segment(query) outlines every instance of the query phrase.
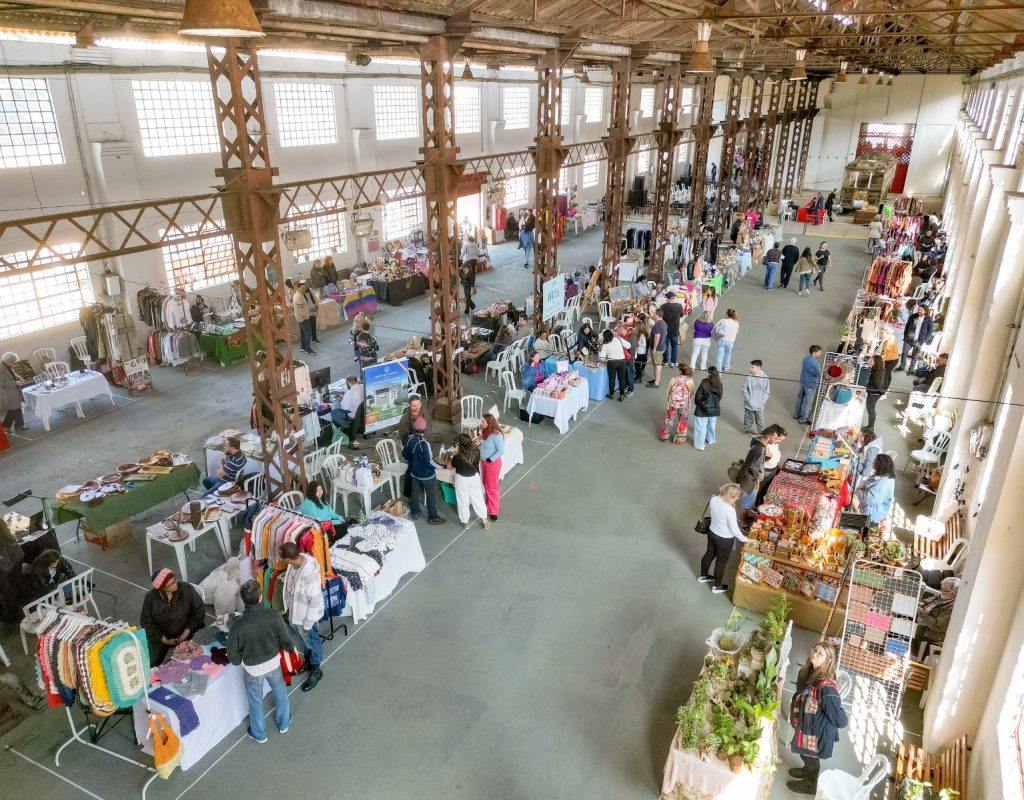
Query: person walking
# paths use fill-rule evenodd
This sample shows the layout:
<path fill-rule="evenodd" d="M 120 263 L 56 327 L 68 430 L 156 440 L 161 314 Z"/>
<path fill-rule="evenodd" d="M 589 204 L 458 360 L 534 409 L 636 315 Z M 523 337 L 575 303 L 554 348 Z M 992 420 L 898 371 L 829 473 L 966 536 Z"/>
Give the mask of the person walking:
<path fill-rule="evenodd" d="M 802 424 L 810 424 L 810 416 L 814 400 L 820 381 L 822 370 L 818 360 L 823 352 L 820 345 L 812 345 L 809 349 L 809 355 L 805 356 L 801 364 L 800 381 L 793 417 Z"/>
<path fill-rule="evenodd" d="M 819 271 L 810 248 L 804 248 L 797 263 L 795 268 L 798 276 L 798 294 L 801 296 L 808 296 L 811 285 L 812 277 Z"/>
<path fill-rule="evenodd" d="M 715 366 L 719 372 L 728 372 L 731 367 L 731 355 L 739 331 L 738 312 L 732 308 L 726 310 L 726 316 L 719 320 L 716 324 L 711 337 L 716 343 L 716 349 Z"/>
<path fill-rule="evenodd" d="M 627 389 L 628 385 L 626 371 L 629 366 L 625 354 L 628 343 L 618 337 L 610 330 L 605 329 L 602 334 L 603 343 L 599 352 L 599 359 L 605 360 L 608 374 L 609 386 L 607 398 L 612 400 L 618 384 L 619 402 L 623 401 L 627 395 Z"/>
<path fill-rule="evenodd" d="M 717 369 L 713 366 L 708 369 L 708 374 L 698 385 L 694 398 L 694 448 L 703 451 L 706 445 L 716 444 L 716 422 L 721 413 L 720 401 L 724 396 L 724 388 Z"/>
<path fill-rule="evenodd" d="M 712 334 L 715 326 L 711 321 L 711 316 L 706 310 L 693 324 L 693 346 L 690 363 L 693 369 L 706 369 Z"/>
<path fill-rule="evenodd" d="M 675 368 L 678 364 L 678 350 L 680 338 L 680 323 L 684 313 L 684 308 L 678 301 L 674 292 L 667 292 L 666 297 L 666 302 L 661 306 L 662 318 L 667 327 L 667 340 L 669 348 L 668 357 L 668 365 Z"/>
<path fill-rule="evenodd" d="M 832 189 L 824 201 L 824 208 L 829 222 L 834 222 L 833 208 L 836 196 L 836 190 Z"/>
<path fill-rule="evenodd" d="M 521 222 L 519 237 L 521 246 L 524 252 L 524 269 L 528 269 L 530 266 L 529 260 L 534 248 L 534 235 L 536 220 L 532 209 L 527 209 L 526 213 Z"/>
<path fill-rule="evenodd" d="M 670 437 L 674 444 L 682 444 L 686 442 L 693 385 L 692 376 L 693 372 L 689 365 L 683 363 L 678 365 L 679 375 L 669 382 L 667 398 L 667 410 L 660 436 L 661 441 L 667 441 Z"/>
<path fill-rule="evenodd" d="M 771 247 L 764 256 L 763 261 L 766 270 L 764 284 L 764 288 L 768 290 L 773 289 L 776 272 L 778 271 L 781 262 L 782 256 L 781 250 L 773 243 Z"/>
<path fill-rule="evenodd" d="M 284 542 L 279 551 L 281 558 L 288 566 L 284 577 L 283 594 L 284 606 L 288 620 L 305 643 L 304 663 L 303 672 L 310 672 L 300 689 L 304 692 L 311 691 L 323 677 L 321 666 L 322 660 L 322 642 L 319 631 L 319 623 L 324 614 L 324 602 L 319 563 L 310 555 L 301 552 L 295 542 Z"/>
<path fill-rule="evenodd" d="M 885 325 L 883 331 L 880 352 L 881 357 L 884 364 L 884 380 L 883 387 L 886 394 L 891 383 L 892 376 L 899 359 L 899 351 L 894 332 L 890 325 Z"/>
<path fill-rule="evenodd" d="M 762 476 L 752 508 L 756 509 L 763 502 L 773 480 L 778 472 L 781 459 L 781 444 L 788 434 L 782 426 L 774 424 L 768 426 L 765 430 L 762 438 L 765 443 L 765 453 Z"/>
<path fill-rule="evenodd" d="M 433 459 L 430 445 L 423 436 L 427 426 L 427 420 L 421 416 L 413 422 L 413 432 L 406 442 L 402 455 L 409 464 L 412 481 L 411 492 L 411 516 L 414 521 L 421 515 L 421 492 L 425 495 L 428 514 L 429 525 L 441 525 L 447 523 L 446 519 L 438 515 L 436 503 L 436 470 L 442 467 Z"/>
<path fill-rule="evenodd" d="M 918 350 L 921 343 L 921 331 L 925 316 L 924 311 L 919 304 L 909 316 L 904 326 L 902 348 L 899 361 L 894 371 L 904 371 L 904 367 L 909 372 L 913 370 L 913 366 L 916 362 Z"/>
<path fill-rule="evenodd" d="M 661 375 L 668 347 L 668 328 L 663 318 L 663 312 L 661 308 L 654 310 L 654 321 L 651 327 L 650 338 L 650 359 L 653 365 L 654 377 L 647 383 L 648 387 L 656 388 L 660 387 Z"/>
<path fill-rule="evenodd" d="M 742 462 L 735 462 L 728 472 L 730 479 L 735 481 L 739 485 L 741 492 L 739 500 L 739 504 L 742 511 L 740 524 L 745 526 L 747 522 L 747 514 L 754 507 L 757 493 L 764 474 L 764 464 L 766 456 L 767 445 L 771 440 L 771 434 L 765 433 L 759 436 L 753 436 L 750 440 L 747 453 Z"/>
<path fill-rule="evenodd" d="M 484 413 L 481 429 L 480 458 L 480 467 L 487 512 L 491 521 L 497 521 L 500 511 L 500 477 L 505 446 L 504 434 L 495 417 L 488 413 Z"/>
<path fill-rule="evenodd" d="M 883 233 L 882 220 L 880 215 L 876 214 L 869 224 L 867 233 L 868 239 L 867 252 L 874 254 L 881 245 Z"/>
<path fill-rule="evenodd" d="M 476 279 L 476 268 L 477 262 L 475 256 L 475 243 L 472 257 L 467 256 L 466 249 L 469 243 L 467 242 L 463 247 L 463 258 L 459 271 L 461 284 L 463 288 L 464 298 L 464 314 L 468 316 L 476 307 L 476 305 L 472 298 L 476 291 L 475 285 Z"/>
<path fill-rule="evenodd" d="M 811 648 L 807 662 L 798 672 L 796 688 L 790 706 L 790 721 L 794 731 L 791 743 L 791 750 L 802 758 L 803 767 L 789 770 L 789 775 L 796 779 L 787 782 L 787 787 L 796 794 L 816 795 L 821 760 L 832 758 L 834 745 L 839 739 L 839 731 L 848 725 L 848 717 L 843 707 L 836 680 L 836 650 L 829 641 L 821 641 Z"/>
<path fill-rule="evenodd" d="M 248 580 L 240 588 L 240 595 L 245 610 L 233 623 L 228 634 L 226 647 L 229 661 L 233 664 L 242 666 L 249 713 L 248 736 L 259 744 L 268 742 L 263 711 L 264 681 L 269 684 L 275 707 L 275 719 L 279 732 L 286 733 L 290 727 L 291 715 L 288 695 L 280 663 L 282 651 L 298 654 L 303 644 L 278 611 L 262 605 L 263 594 L 260 586 L 255 580 Z"/>
<path fill-rule="evenodd" d="M 23 415 L 21 382 L 13 368 L 18 361 L 18 355 L 13 352 L 5 352 L 0 361 L 0 411 L 3 415 L 2 423 L 5 430 L 23 430 L 27 428 Z"/>
<path fill-rule="evenodd" d="M 781 260 L 780 286 L 787 289 L 794 269 L 799 259 L 801 254 L 795 237 L 791 237 L 788 244 L 783 247 L 781 251 L 782 262 Z"/>
<path fill-rule="evenodd" d="M 738 232 L 736 242 L 739 258 L 740 274 L 741 278 L 750 269 L 752 260 L 751 251 L 751 246 L 750 225 L 745 218 L 741 223 Z"/>
<path fill-rule="evenodd" d="M 764 410 L 770 395 L 770 384 L 768 376 L 763 370 L 763 364 L 761 360 L 756 359 L 750 362 L 750 372 L 743 380 L 742 391 L 744 414 L 744 430 L 747 435 L 754 436 L 759 435 L 764 426 Z"/>
<path fill-rule="evenodd" d="M 857 491 L 858 507 L 862 513 L 866 515 L 871 526 L 876 527 L 887 521 L 892 510 L 894 500 L 895 480 L 895 467 L 892 458 L 884 453 L 875 456 L 872 466 L 872 473 L 861 485 Z"/>
<path fill-rule="evenodd" d="M 490 528 L 480 473 L 481 458 L 480 451 L 473 439 L 467 432 L 459 433 L 455 452 L 451 460 L 451 466 L 455 472 L 454 484 L 458 517 L 463 526 L 469 525 L 472 511 L 476 513 L 484 529 Z"/>
<path fill-rule="evenodd" d="M 294 315 L 299 327 L 300 343 L 300 350 L 307 354 L 316 354 L 312 349 L 312 311 L 309 301 L 309 295 L 306 290 L 308 284 L 306 280 L 302 278 L 292 297 L 292 306 Z"/>
<path fill-rule="evenodd" d="M 831 254 L 828 248 L 827 242 L 822 241 L 819 248 L 814 254 L 818 271 L 814 279 L 813 283 L 818 285 L 820 291 L 824 291 L 824 277 L 827 270 L 831 263 Z"/>
<path fill-rule="evenodd" d="M 710 526 L 706 550 L 701 560 L 698 582 L 703 584 L 712 583 L 712 593 L 721 594 L 727 591 L 728 587 L 724 582 L 726 567 L 737 541 L 744 544 L 748 540 L 741 530 L 737 518 L 736 503 L 741 493 L 740 485 L 733 483 L 722 485 L 717 494 L 711 497 L 709 501 Z M 714 563 L 714 573 L 710 572 Z"/>
<path fill-rule="evenodd" d="M 641 313 L 638 317 L 630 337 L 631 351 L 634 355 L 633 368 L 633 385 L 643 384 L 648 358 L 651 324 L 646 314 Z"/>
<path fill-rule="evenodd" d="M 719 302 L 719 298 L 715 287 L 708 285 L 703 288 L 701 309 L 708 314 L 710 319 L 714 319 L 714 314 Z"/>
<path fill-rule="evenodd" d="M 885 363 L 878 354 L 870 357 L 870 369 L 866 387 L 866 407 L 868 418 L 868 427 L 875 428 L 876 408 L 878 402 L 886 393 L 885 379 L 886 381 Z"/>

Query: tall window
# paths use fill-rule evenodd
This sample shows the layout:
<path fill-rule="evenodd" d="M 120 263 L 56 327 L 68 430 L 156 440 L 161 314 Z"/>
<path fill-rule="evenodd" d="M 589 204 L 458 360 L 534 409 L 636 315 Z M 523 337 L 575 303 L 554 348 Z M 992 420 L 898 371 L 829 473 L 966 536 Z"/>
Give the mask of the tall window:
<path fill-rule="evenodd" d="M 383 219 L 383 225 L 384 237 L 389 240 L 402 238 L 410 234 L 413 230 L 424 226 L 424 206 L 422 197 L 402 197 L 402 189 L 389 194 L 394 198 L 384 204 Z"/>
<path fill-rule="evenodd" d="M 639 151 L 637 155 L 637 175 L 644 175 L 649 171 L 651 152 L 650 150 Z"/>
<path fill-rule="evenodd" d="M 529 177 L 524 175 L 507 175 L 505 181 L 505 207 L 509 209 L 514 209 L 527 205 L 529 201 Z"/>
<path fill-rule="evenodd" d="M 454 90 L 455 134 L 462 134 L 479 133 L 481 129 L 481 111 L 480 88 L 474 85 L 457 83 Z"/>
<path fill-rule="evenodd" d="M 504 87 L 502 91 L 503 109 L 503 115 L 506 130 L 524 129 L 529 127 L 529 119 L 530 89 L 525 86 Z"/>
<path fill-rule="evenodd" d="M 589 188 L 598 185 L 600 178 L 600 162 L 596 159 L 589 159 L 583 164 L 582 181 L 582 188 Z"/>
<path fill-rule="evenodd" d="M 133 80 L 132 84 L 144 153 L 149 157 L 218 152 L 219 144 L 211 86 L 208 82 L 194 81 Z"/>
<path fill-rule="evenodd" d="M 560 125 L 562 127 L 570 125 L 572 120 L 571 111 L 571 107 L 572 91 L 563 85 L 561 96 Z"/>
<path fill-rule="evenodd" d="M 229 282 L 237 277 L 237 268 L 232 237 L 225 235 L 201 240 L 165 246 L 162 250 L 168 285 L 172 288 L 181 287 L 190 292 Z M 184 229 L 186 233 L 196 231 L 199 226 L 189 226 Z"/>
<path fill-rule="evenodd" d="M 686 159 L 687 153 L 687 144 L 679 144 L 676 149 L 676 159 L 677 163 L 684 163 Z"/>
<path fill-rule="evenodd" d="M 680 95 L 679 108 L 685 111 L 689 111 L 694 104 L 694 91 L 693 87 L 683 87 Z"/>
<path fill-rule="evenodd" d="M 47 84 L 45 79 L 1 77 L 0 82 L 0 169 L 64 164 L 64 160 L 56 120 Z"/>
<path fill-rule="evenodd" d="M 329 144 L 337 143 L 336 117 L 333 86 L 309 83 L 289 84 L 282 83 L 274 85 L 280 146 L 288 147 Z"/>
<path fill-rule="evenodd" d="M 560 191 L 564 192 L 569 184 L 569 178 L 568 167 L 561 167 L 559 173 L 559 185 Z"/>
<path fill-rule="evenodd" d="M 602 87 L 586 87 L 584 98 L 584 108 L 585 122 L 590 123 L 601 122 L 603 117 L 603 99 L 604 93 Z"/>
<path fill-rule="evenodd" d="M 376 137 L 378 141 L 420 137 L 420 103 L 419 90 L 416 86 L 398 85 L 373 86 Z"/>
<path fill-rule="evenodd" d="M 83 264 L 53 266 L 30 273 L 0 273 L 0 340 L 45 329 L 53 326 L 77 321 L 80 309 L 95 300 L 87 265 Z M 81 249 L 77 244 L 44 247 L 44 257 L 35 263 L 45 263 L 72 256 Z M 24 251 L 4 255 L 5 261 L 20 266 L 27 265 L 35 251 Z"/>
<path fill-rule="evenodd" d="M 311 245 L 309 249 L 300 251 L 293 251 L 293 257 L 296 263 L 320 259 L 329 254 L 347 252 L 346 218 L 344 213 L 328 213 L 323 215 L 293 222 L 288 225 L 288 230 L 306 229 L 310 231 L 311 237 Z M 304 206 L 299 209 L 303 213 L 312 210 L 314 206 Z"/>
<path fill-rule="evenodd" d="M 1001 149 L 1008 133 L 1011 120 L 1011 115 L 1015 98 L 1015 90 L 1011 88 L 1008 93 L 1006 100 L 1002 119 L 1000 121 L 995 142 L 995 149 Z"/>
<path fill-rule="evenodd" d="M 641 87 L 640 98 L 640 104 L 641 117 L 646 118 L 653 117 L 654 113 L 655 95 L 655 88 L 650 86 Z"/>

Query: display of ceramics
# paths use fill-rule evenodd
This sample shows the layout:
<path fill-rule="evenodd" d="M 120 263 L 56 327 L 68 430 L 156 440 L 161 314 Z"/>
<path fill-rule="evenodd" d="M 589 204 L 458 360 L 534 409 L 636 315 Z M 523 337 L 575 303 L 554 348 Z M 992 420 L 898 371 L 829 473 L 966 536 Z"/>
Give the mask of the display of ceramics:
<path fill-rule="evenodd" d="M 132 473 L 137 472 L 139 468 L 139 464 L 133 464 L 123 464 L 118 467 L 118 472 L 123 475 Z"/>
<path fill-rule="evenodd" d="M 61 488 L 56 494 L 57 499 L 62 501 L 78 499 L 84 488 L 83 485 L 77 484 L 79 485 L 69 485 Z"/>
<path fill-rule="evenodd" d="M 232 483 L 226 483 L 219 486 L 216 490 L 216 494 L 223 496 L 228 496 L 236 492 L 237 492 L 237 486 Z"/>
<path fill-rule="evenodd" d="M 104 485 L 120 483 L 121 479 L 121 475 L 118 473 L 113 473 L 111 474 L 105 475 L 99 478 L 99 482 Z"/>
<path fill-rule="evenodd" d="M 151 456 L 149 457 L 145 457 L 139 460 L 139 466 L 144 467 L 151 466 L 159 460 L 156 458 Z"/>
<path fill-rule="evenodd" d="M 102 492 L 97 489 L 91 489 L 82 492 L 79 498 L 79 501 L 87 505 L 94 505 L 102 502 L 104 496 Z"/>

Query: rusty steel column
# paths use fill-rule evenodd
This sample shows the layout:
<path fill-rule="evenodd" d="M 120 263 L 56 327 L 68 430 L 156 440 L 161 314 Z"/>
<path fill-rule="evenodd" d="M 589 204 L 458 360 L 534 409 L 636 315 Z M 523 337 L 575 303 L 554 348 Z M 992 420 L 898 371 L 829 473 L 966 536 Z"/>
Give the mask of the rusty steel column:
<path fill-rule="evenodd" d="M 268 269 L 282 276 L 278 229 L 279 217 L 278 194 L 272 185 L 276 170 L 271 166 L 257 52 L 231 39 L 206 47 L 220 144 L 222 167 L 215 172 L 231 190 L 222 196 L 226 228 L 232 232 L 238 275 L 239 290 L 248 341 L 248 354 L 258 421 L 262 409 L 268 409 L 272 418 L 257 426 L 265 455 L 264 468 L 268 497 L 273 500 L 291 489 L 304 487 L 302 449 L 291 453 L 285 441 L 302 429 L 298 411 L 284 281 L 275 286 L 267 278 Z"/>
<path fill-rule="evenodd" d="M 793 118 L 793 110 L 797 93 L 795 84 L 791 81 L 784 81 L 783 90 L 785 97 L 779 117 L 780 135 L 774 162 L 774 172 L 772 182 L 772 191 L 770 199 L 773 203 L 782 200 L 782 191 L 790 134 L 790 124 Z"/>
<path fill-rule="evenodd" d="M 809 83 L 807 98 L 807 106 L 803 112 L 805 116 L 802 130 L 799 156 L 797 177 L 795 183 L 796 189 L 801 191 L 804 187 L 804 182 L 814 119 L 818 112 L 816 104 L 820 83 L 819 79 Z"/>
<path fill-rule="evenodd" d="M 626 197 L 626 174 L 627 160 L 633 144 L 629 126 L 629 113 L 633 59 L 627 56 L 616 61 L 612 67 L 611 122 L 607 135 L 603 141 L 607 156 L 607 178 L 605 200 L 605 217 L 602 262 L 609 285 L 617 285 L 618 277 L 615 267 L 620 258 L 620 245 Z"/>
<path fill-rule="evenodd" d="M 755 196 L 755 207 L 759 214 L 763 217 L 770 198 L 770 179 L 773 151 L 778 123 L 780 100 L 784 85 L 778 80 L 773 78 L 769 99 L 769 108 L 762 122 L 763 140 L 758 149 L 757 188 Z"/>
<path fill-rule="evenodd" d="M 426 204 L 426 232 L 432 346 L 434 354 L 433 375 L 434 397 L 433 412 L 435 419 L 457 425 L 461 420 L 461 373 L 455 357 L 461 338 L 460 322 L 458 264 L 460 248 L 456 207 L 457 189 L 464 167 L 456 162 L 458 150 L 455 144 L 453 96 L 454 92 L 453 52 L 459 50 L 444 36 L 432 36 L 420 49 L 423 142 L 421 162 Z"/>
<path fill-rule="evenodd" d="M 538 76 L 537 134 L 532 152 L 536 173 L 536 190 L 537 210 L 535 228 L 534 293 L 534 328 L 543 321 L 543 283 L 557 275 L 557 204 L 559 192 L 559 173 L 567 151 L 562 146 L 560 126 L 561 92 L 561 51 L 550 50 L 538 60 Z"/>
<path fill-rule="evenodd" d="M 712 129 L 712 116 L 716 76 L 702 76 L 698 85 L 699 103 L 698 118 L 694 133 L 694 157 L 692 170 L 690 214 L 688 225 L 688 235 L 695 238 L 700 230 L 705 201 L 705 196 L 708 152 Z"/>
<path fill-rule="evenodd" d="M 739 198 L 738 209 L 740 213 L 745 213 L 748 207 L 754 203 L 753 196 L 755 189 L 755 174 L 757 170 L 758 140 L 760 133 L 761 110 L 764 80 L 763 72 L 752 73 L 752 91 L 751 104 L 747 117 L 744 121 L 744 129 L 745 133 L 743 154 L 744 162 Z"/>
<path fill-rule="evenodd" d="M 726 116 L 722 124 L 723 134 L 718 175 L 717 197 L 711 208 L 712 212 L 708 218 L 708 225 L 713 226 L 716 231 L 722 230 L 723 226 L 727 229 L 730 225 L 725 213 L 730 202 L 731 196 L 736 142 L 739 126 L 739 114 L 742 91 L 742 73 L 732 73 L 729 77 L 726 111 Z"/>
<path fill-rule="evenodd" d="M 808 81 L 799 81 L 798 99 L 794 116 L 794 122 L 787 151 L 787 165 L 784 186 L 784 191 L 787 197 L 792 197 L 793 193 L 798 163 L 800 140 L 804 125 L 805 119 L 804 115 L 808 93 Z"/>
<path fill-rule="evenodd" d="M 649 267 L 649 276 L 659 282 L 663 276 L 663 255 L 668 233 L 669 206 L 676 149 L 682 138 L 682 132 L 677 129 L 677 116 L 681 91 L 681 66 L 676 64 L 668 68 L 662 88 L 661 118 L 655 136 L 658 146 L 656 154 L 652 226 L 652 261 Z"/>

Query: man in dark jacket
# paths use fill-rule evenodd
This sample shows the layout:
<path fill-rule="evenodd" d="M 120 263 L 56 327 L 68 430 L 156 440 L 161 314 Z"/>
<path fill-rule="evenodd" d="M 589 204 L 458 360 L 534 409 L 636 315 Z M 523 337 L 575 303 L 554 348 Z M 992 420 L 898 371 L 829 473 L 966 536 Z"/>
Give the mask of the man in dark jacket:
<path fill-rule="evenodd" d="M 421 514 L 420 499 L 421 490 L 425 494 L 427 507 L 429 524 L 434 525 L 446 524 L 446 519 L 438 515 L 436 505 L 436 497 L 437 487 L 436 470 L 442 467 L 433 459 L 430 445 L 425 439 L 423 435 L 427 427 L 426 419 L 420 415 L 413 424 L 413 434 L 406 440 L 402 454 L 408 463 L 412 481 L 411 516 L 414 521 Z"/>
<path fill-rule="evenodd" d="M 834 221 L 833 210 L 836 194 L 836 190 L 831 190 L 824 202 L 824 209 L 827 214 L 828 221 Z"/>
<path fill-rule="evenodd" d="M 914 313 L 909 317 L 904 327 L 902 348 L 900 359 L 894 371 L 913 371 L 919 346 L 922 322 L 924 318 L 923 309 L 919 306 L 914 309 Z"/>
<path fill-rule="evenodd" d="M 765 275 L 764 287 L 769 290 L 773 289 L 774 285 L 775 276 L 780 264 L 782 256 L 781 252 L 777 245 L 773 243 L 771 247 L 764 256 L 763 261 L 766 270 Z"/>
<path fill-rule="evenodd" d="M 949 356 L 948 353 L 941 353 L 937 358 L 936 366 L 926 371 L 914 380 L 913 391 L 926 391 L 937 378 L 944 377 Z"/>
<path fill-rule="evenodd" d="M 787 245 L 782 248 L 781 257 L 780 284 L 782 288 L 787 288 L 794 268 L 800 257 L 800 250 L 796 243 L 796 237 L 791 237 Z"/>
<path fill-rule="evenodd" d="M 263 682 L 269 683 L 275 706 L 275 720 L 280 733 L 287 732 L 291 719 L 289 700 L 280 664 L 282 651 L 298 654 L 303 645 L 292 627 L 288 625 L 278 611 L 262 606 L 262 591 L 257 581 L 249 580 L 240 587 L 240 595 L 245 607 L 243 614 L 232 624 L 227 640 L 227 654 L 231 663 L 242 666 L 249 711 L 249 737 L 258 743 L 266 743 L 267 739 L 263 709 Z"/>
<path fill-rule="evenodd" d="M 154 666 L 163 663 L 176 646 L 182 642 L 191 639 L 196 632 L 205 626 L 205 606 L 197 590 L 189 583 L 179 583 L 174 572 L 169 569 L 160 569 L 152 577 L 152 590 L 145 596 L 140 617 L 140 625 L 146 632 L 151 662 Z"/>
<path fill-rule="evenodd" d="M 683 316 L 684 308 L 682 304 L 677 302 L 675 293 L 669 292 L 666 296 L 666 301 L 660 308 L 663 320 L 667 328 L 668 356 L 668 366 L 673 367 L 678 366 L 678 351 L 680 336 L 680 322 Z"/>

